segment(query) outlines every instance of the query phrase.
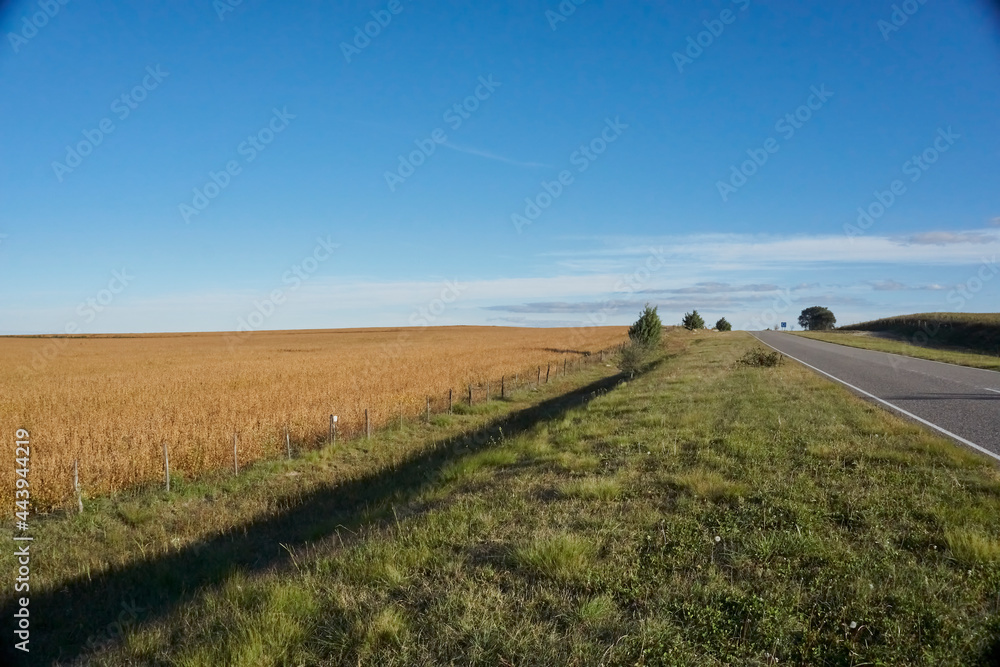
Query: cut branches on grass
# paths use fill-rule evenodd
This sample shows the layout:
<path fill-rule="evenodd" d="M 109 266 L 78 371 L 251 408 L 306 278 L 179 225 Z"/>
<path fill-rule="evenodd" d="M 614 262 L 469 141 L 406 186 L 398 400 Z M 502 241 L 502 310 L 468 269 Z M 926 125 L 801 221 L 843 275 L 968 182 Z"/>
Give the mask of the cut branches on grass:
<path fill-rule="evenodd" d="M 774 367 L 781 365 L 784 359 L 783 355 L 777 352 L 764 349 L 759 347 L 755 347 L 747 351 L 737 360 L 736 365 L 740 367 L 751 367 L 755 368 Z"/>

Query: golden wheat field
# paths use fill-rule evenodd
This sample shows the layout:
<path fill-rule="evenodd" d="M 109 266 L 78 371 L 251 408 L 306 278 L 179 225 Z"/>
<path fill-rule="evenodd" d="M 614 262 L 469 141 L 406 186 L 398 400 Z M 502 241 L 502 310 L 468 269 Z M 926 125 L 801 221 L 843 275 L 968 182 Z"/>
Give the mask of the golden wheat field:
<path fill-rule="evenodd" d="M 423 415 L 427 396 L 432 398 L 432 412 L 447 410 L 448 390 L 454 389 L 456 402 L 467 400 L 469 383 L 474 384 L 475 401 L 484 401 L 487 381 L 496 397 L 502 376 L 534 381 L 538 366 L 552 364 L 553 374 L 562 372 L 563 362 L 622 343 L 627 335 L 623 326 L 549 329 L 490 327 L 393 328 L 228 334 L 222 333 L 71 337 L 0 337 L 0 419 L 10 445 L 4 449 L 6 471 L 15 469 L 13 440 L 16 428 L 28 429 L 31 442 L 31 496 L 36 509 L 57 506 L 73 498 L 73 466 L 78 458 L 80 483 L 85 495 L 110 493 L 163 477 L 163 444 L 168 442 L 171 469 L 188 475 L 216 467 L 233 466 L 233 433 L 237 434 L 240 465 L 285 452 L 284 428 L 297 448 L 315 446 L 327 438 L 329 415 L 338 414 L 338 437 L 348 437 L 364 430 L 364 410 L 369 409 L 373 429 L 405 416 Z M 5 502 L 14 499 L 13 472 L 4 475 L 0 495 Z"/>

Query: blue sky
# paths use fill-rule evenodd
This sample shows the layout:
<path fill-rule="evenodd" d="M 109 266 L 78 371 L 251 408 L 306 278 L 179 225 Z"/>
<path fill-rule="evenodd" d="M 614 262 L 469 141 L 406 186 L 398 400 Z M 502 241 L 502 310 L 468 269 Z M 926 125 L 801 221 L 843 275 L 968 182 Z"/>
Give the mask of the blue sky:
<path fill-rule="evenodd" d="M 352 327 L 421 324 L 565 325 L 630 322 L 646 300 L 657 305 L 668 324 L 695 307 L 711 322 L 724 315 L 739 328 L 793 321 L 806 305 L 828 305 L 843 323 L 904 312 L 1000 310 L 1000 186 L 1000 19 L 987 2 L 703 2 L 699 3 L 407 2 L 280 3 L 273 1 L 86 4 L 10 2 L 0 19 L 0 117 L 0 333 L 125 332 Z"/>

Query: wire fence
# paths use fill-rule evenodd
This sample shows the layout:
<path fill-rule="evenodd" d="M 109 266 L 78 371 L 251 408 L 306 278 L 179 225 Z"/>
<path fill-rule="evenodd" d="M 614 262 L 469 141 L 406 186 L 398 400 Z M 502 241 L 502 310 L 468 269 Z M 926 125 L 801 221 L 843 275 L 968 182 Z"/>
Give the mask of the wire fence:
<path fill-rule="evenodd" d="M 462 412 L 481 404 L 511 399 L 514 394 L 528 390 L 539 390 L 545 385 L 596 364 L 611 364 L 626 342 L 594 352 L 584 352 L 572 360 L 566 357 L 541 365 L 526 367 L 522 371 L 467 383 L 462 387 L 453 387 L 445 391 L 420 398 L 399 396 L 393 411 L 386 408 L 387 401 L 381 400 L 381 408 L 350 403 L 340 412 L 334 411 L 311 424 L 285 424 L 264 443 L 247 443 L 237 429 L 232 434 L 232 439 L 222 445 L 231 448 L 231 469 L 236 476 L 250 463 L 282 457 L 290 459 L 304 452 L 363 438 L 370 439 L 379 432 L 394 428 L 402 429 L 415 423 L 433 423 L 434 416 Z M 84 487 L 79 480 L 87 465 L 86 460 L 74 459 L 71 471 L 73 504 L 80 513 L 84 508 Z M 164 489 L 169 493 L 171 486 L 170 442 L 164 441 L 162 445 L 162 472 Z M 99 469 L 86 471 L 90 480 L 97 483 L 107 471 Z M 174 474 L 182 471 L 174 468 Z"/>

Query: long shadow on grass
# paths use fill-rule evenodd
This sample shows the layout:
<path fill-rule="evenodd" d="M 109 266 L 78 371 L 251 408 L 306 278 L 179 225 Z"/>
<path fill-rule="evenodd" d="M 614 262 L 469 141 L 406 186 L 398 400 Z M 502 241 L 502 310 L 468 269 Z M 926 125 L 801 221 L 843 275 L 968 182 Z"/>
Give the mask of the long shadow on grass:
<path fill-rule="evenodd" d="M 555 418 L 608 390 L 624 378 L 618 374 L 497 419 L 479 429 L 435 443 L 434 447 L 401 463 L 358 480 L 329 486 L 306 495 L 293 508 L 259 519 L 176 552 L 114 568 L 93 577 L 81 577 L 70 581 L 58 590 L 30 595 L 31 635 L 30 665 L 74 660 L 88 652 L 87 642 L 113 640 L 118 620 L 137 620 L 144 624 L 170 613 L 174 608 L 225 582 L 235 571 L 258 572 L 284 563 L 289 555 L 283 545 L 294 548 L 329 537 L 341 526 L 354 528 L 362 523 L 359 510 L 386 500 L 405 502 L 437 479 L 445 465 L 491 445 L 501 437 L 515 435 L 544 420 Z M 8 652 L 3 664 L 14 664 L 26 656 L 12 649 L 9 636 L 0 649 Z M 12 619 L 16 609 L 10 599 L 0 612 L 4 618 Z M 132 609 L 123 609 L 122 604 L 135 605 Z"/>

